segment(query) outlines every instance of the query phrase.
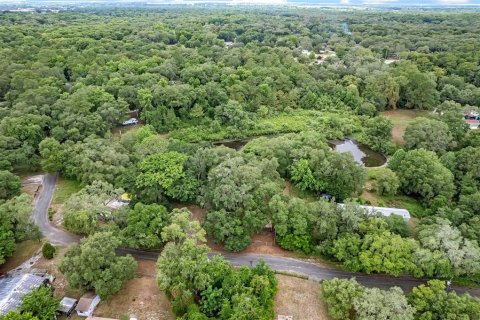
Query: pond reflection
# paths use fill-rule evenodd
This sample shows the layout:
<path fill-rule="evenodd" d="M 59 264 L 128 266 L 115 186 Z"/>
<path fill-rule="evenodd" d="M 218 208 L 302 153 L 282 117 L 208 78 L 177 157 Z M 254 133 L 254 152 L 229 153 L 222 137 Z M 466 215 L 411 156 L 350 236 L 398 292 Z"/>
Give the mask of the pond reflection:
<path fill-rule="evenodd" d="M 355 141 L 350 139 L 344 140 L 329 140 L 328 144 L 329 144 L 331 148 L 340 153 L 350 152 L 356 162 L 364 165 L 367 167 L 376 167 L 381 166 L 386 163 L 386 159 L 384 155 L 375 151 L 364 145 L 360 144 Z"/>
<path fill-rule="evenodd" d="M 344 140 L 329 140 L 328 143 L 331 148 L 340 153 L 350 152 L 356 162 L 365 166 L 366 167 L 376 167 L 384 165 L 386 162 L 386 157 L 382 154 L 371 149 L 367 146 L 360 144 L 355 141 L 351 139 L 346 139 Z M 220 141 L 213 142 L 214 145 L 222 145 L 234 149 L 238 151 L 242 149 L 248 142 L 256 138 L 236 139 Z"/>

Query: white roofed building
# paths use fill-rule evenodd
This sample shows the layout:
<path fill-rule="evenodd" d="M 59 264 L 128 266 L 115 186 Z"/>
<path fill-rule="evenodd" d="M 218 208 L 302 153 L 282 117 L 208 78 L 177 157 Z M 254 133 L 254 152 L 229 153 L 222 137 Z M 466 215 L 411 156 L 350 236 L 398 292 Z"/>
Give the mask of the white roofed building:
<path fill-rule="evenodd" d="M 376 214 L 380 214 L 387 217 L 391 215 L 396 215 L 400 216 L 405 220 L 409 221 L 411 217 L 409 211 L 405 209 L 399 208 L 378 207 L 374 206 L 370 206 L 360 205 L 359 207 L 364 209 L 367 214 L 375 215 Z M 346 205 L 339 203 L 338 206 L 343 207 Z"/>
<path fill-rule="evenodd" d="M 370 206 L 363 206 L 362 204 L 361 208 L 365 209 L 366 212 L 370 214 L 374 214 L 379 213 L 383 215 L 383 216 L 398 215 L 402 217 L 403 219 L 408 220 L 411 218 L 409 211 L 405 209 L 397 208 L 380 207 Z"/>

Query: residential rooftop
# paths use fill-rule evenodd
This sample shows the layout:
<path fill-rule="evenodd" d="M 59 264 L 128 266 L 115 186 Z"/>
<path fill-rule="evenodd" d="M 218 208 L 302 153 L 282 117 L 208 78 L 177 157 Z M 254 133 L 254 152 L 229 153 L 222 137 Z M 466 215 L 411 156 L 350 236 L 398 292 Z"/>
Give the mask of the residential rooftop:
<path fill-rule="evenodd" d="M 43 285 L 47 280 L 46 278 L 31 274 L 24 274 L 20 275 L 12 276 L 0 278 L 0 315 L 6 314 L 10 311 L 14 311 L 18 309 L 22 303 L 22 299 L 23 295 L 29 293 L 33 290 Z"/>

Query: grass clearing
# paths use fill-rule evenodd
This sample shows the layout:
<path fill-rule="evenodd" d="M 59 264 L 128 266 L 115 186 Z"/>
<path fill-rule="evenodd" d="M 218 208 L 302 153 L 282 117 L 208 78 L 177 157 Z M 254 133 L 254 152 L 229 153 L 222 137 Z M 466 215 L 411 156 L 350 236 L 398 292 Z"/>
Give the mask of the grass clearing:
<path fill-rule="evenodd" d="M 391 119 L 393 124 L 392 135 L 392 141 L 397 144 L 401 145 L 405 143 L 403 136 L 408 125 L 411 122 L 418 117 L 427 116 L 429 112 L 422 110 L 416 110 L 399 109 L 395 110 L 391 110 L 382 112 L 381 115 L 387 117 Z"/>
<path fill-rule="evenodd" d="M 421 203 L 421 202 L 414 198 L 403 194 L 399 194 L 392 196 L 379 195 L 379 194 L 375 192 L 375 182 L 377 171 L 382 170 L 378 168 L 369 168 L 368 171 L 368 180 L 365 185 L 361 198 L 365 203 L 365 204 L 370 205 L 384 207 L 403 208 L 408 210 L 413 217 L 421 217 L 425 209 Z"/>
<path fill-rule="evenodd" d="M 135 278 L 126 282 L 123 288 L 107 301 L 102 301 L 96 310 L 95 315 L 99 317 L 108 317 L 118 319 L 124 316 L 135 315 L 137 319 L 152 320 L 173 320 L 175 318 L 171 310 L 171 306 L 166 296 L 158 287 L 155 278 L 156 273 L 154 261 L 138 261 L 138 265 Z"/>
<path fill-rule="evenodd" d="M 278 281 L 278 291 L 276 295 L 274 309 L 276 315 L 286 315 L 293 316 L 293 319 L 310 320 L 326 320 L 330 319 L 327 314 L 327 309 L 325 304 L 321 299 L 319 293 L 319 285 L 317 282 L 310 280 L 306 280 L 290 276 L 277 274 L 276 277 Z"/>
<path fill-rule="evenodd" d="M 312 202 L 318 200 L 318 196 L 316 196 L 314 192 L 306 190 L 302 190 L 295 186 L 291 181 L 287 180 L 285 180 L 285 186 L 283 192 L 284 195 L 288 195 L 294 197 L 300 198 L 308 202 Z"/>
<path fill-rule="evenodd" d="M 123 134 L 127 133 L 128 132 L 134 132 L 136 131 L 144 125 L 140 124 L 135 124 L 137 125 L 123 126 L 118 126 L 111 129 L 111 131 L 114 137 L 118 139 L 121 139 Z"/>
<path fill-rule="evenodd" d="M 413 217 L 421 217 L 424 210 L 425 210 L 421 203 L 417 200 L 411 197 L 404 195 L 396 195 L 394 196 L 380 196 L 381 201 L 386 204 L 387 207 L 404 208 L 408 210 Z"/>
<path fill-rule="evenodd" d="M 378 195 L 377 193 L 368 190 L 364 190 L 360 198 L 365 202 L 366 205 L 370 205 L 382 207 L 401 208 L 407 209 L 410 213 L 412 217 L 421 217 L 424 210 L 425 210 L 421 203 L 417 200 L 411 197 L 405 195 L 385 196 Z"/>
<path fill-rule="evenodd" d="M 39 241 L 29 240 L 23 242 L 16 244 L 14 254 L 6 260 L 6 261 L 0 268 L 0 275 L 5 273 L 19 266 L 28 259 L 36 254 L 43 244 Z"/>
<path fill-rule="evenodd" d="M 76 180 L 72 180 L 61 177 L 59 177 L 56 184 L 52 201 L 52 205 L 60 204 L 64 204 L 72 194 L 78 192 L 82 188 L 82 184 Z"/>
<path fill-rule="evenodd" d="M 194 143 L 205 141 L 219 141 L 229 139 L 241 139 L 269 135 L 274 135 L 312 130 L 321 131 L 329 138 L 342 138 L 347 135 L 350 136 L 360 131 L 361 122 L 358 116 L 347 112 L 337 113 L 315 110 L 296 110 L 264 118 L 255 119 L 255 123 L 252 127 L 241 130 L 236 127 L 231 126 L 218 128 L 203 125 L 193 126 L 187 126 L 170 132 L 170 137 L 187 142 Z M 340 132 L 345 129 L 345 132 Z"/>

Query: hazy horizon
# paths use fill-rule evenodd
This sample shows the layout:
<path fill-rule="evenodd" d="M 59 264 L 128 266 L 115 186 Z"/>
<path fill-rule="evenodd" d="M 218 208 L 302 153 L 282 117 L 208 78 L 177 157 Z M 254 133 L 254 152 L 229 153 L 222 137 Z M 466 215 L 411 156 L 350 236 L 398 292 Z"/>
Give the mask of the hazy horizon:
<path fill-rule="evenodd" d="M 303 5 L 326 6 L 337 6 L 341 7 L 356 6 L 385 6 L 389 7 L 428 6 L 442 7 L 443 6 L 461 6 L 465 7 L 472 6 L 480 6 L 480 0 L 425 0 L 421 1 L 415 0 L 143 0 L 139 1 L 131 0 L 123 0 L 112 2 L 108 0 L 12 0 L 0 0 L 0 4 L 5 5 L 34 5 L 67 3 L 71 5 L 76 4 L 94 3 L 115 5 L 118 4 L 173 4 L 201 4 L 216 3 L 230 5 L 240 5 L 244 4 L 261 5 Z"/>

